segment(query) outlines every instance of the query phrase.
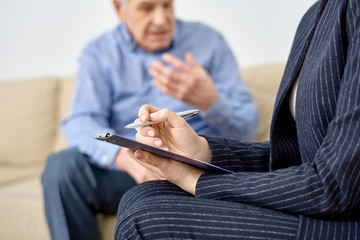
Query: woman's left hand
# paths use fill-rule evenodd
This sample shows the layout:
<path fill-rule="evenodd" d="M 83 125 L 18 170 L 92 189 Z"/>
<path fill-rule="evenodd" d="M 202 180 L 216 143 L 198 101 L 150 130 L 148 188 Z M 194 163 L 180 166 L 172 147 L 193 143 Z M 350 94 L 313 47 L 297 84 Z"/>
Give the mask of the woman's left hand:
<path fill-rule="evenodd" d="M 139 150 L 135 151 L 129 149 L 128 154 L 139 163 L 146 168 L 152 171 L 161 177 L 173 183 L 191 194 L 195 195 L 196 185 L 199 178 L 205 171 L 183 163 L 176 161 L 157 156 L 148 152 Z"/>

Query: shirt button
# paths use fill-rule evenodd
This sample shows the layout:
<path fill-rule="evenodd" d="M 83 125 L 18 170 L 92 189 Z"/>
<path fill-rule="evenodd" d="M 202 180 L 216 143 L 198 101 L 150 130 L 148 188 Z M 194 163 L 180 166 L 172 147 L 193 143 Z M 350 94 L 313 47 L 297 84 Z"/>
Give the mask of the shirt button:
<path fill-rule="evenodd" d="M 108 158 L 108 156 L 104 155 L 103 155 L 101 159 L 101 160 L 103 163 L 107 162 Z"/>

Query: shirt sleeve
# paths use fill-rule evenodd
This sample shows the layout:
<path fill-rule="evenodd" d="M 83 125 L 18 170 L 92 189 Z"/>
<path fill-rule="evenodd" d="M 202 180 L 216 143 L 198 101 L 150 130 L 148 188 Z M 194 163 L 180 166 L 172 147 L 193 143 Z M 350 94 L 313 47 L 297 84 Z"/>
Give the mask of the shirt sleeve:
<path fill-rule="evenodd" d="M 251 140 L 256 134 L 259 122 L 259 118 L 256 104 L 251 95 L 247 87 L 240 77 L 239 70 L 239 66 L 229 47 L 223 37 L 219 33 L 217 44 L 214 49 L 214 54 L 212 63 L 208 70 L 211 76 L 214 81 L 218 91 L 218 98 L 211 108 L 201 114 L 211 126 L 218 131 L 220 135 L 239 140 Z"/>
<path fill-rule="evenodd" d="M 359 119 L 360 115 L 360 67 L 360 37 L 358 24 L 353 26 L 349 24 L 348 34 L 353 34 L 349 41 L 348 55 L 345 61 L 344 72 L 340 80 L 341 84 L 336 105 L 336 113 L 330 122 L 325 136 L 312 161 L 300 165 L 269 172 L 240 172 L 233 174 L 221 174 L 207 173 L 202 175 L 197 184 L 196 197 L 245 203 L 291 213 L 315 217 L 327 217 L 331 218 L 340 217 L 359 216 L 360 182 L 359 174 L 360 170 L 360 123 Z M 240 153 L 246 149 L 241 143 L 225 141 L 210 142 L 210 147 L 219 154 L 213 154 L 212 163 L 222 162 L 225 156 L 236 162 L 242 162 Z M 223 162 L 223 166 L 228 164 Z"/>
<path fill-rule="evenodd" d="M 102 69 L 101 60 L 96 55 L 93 48 L 88 47 L 84 51 L 80 59 L 80 66 L 73 100 L 69 116 L 62 124 L 62 129 L 66 137 L 69 147 L 76 147 L 83 153 L 89 156 L 91 162 L 101 167 L 111 168 L 115 167 L 114 160 L 119 149 L 118 146 L 106 143 L 95 139 L 96 134 L 107 132 L 113 134 L 115 131 L 110 126 L 109 120 L 111 116 L 112 91 L 111 82 L 106 76 Z"/>

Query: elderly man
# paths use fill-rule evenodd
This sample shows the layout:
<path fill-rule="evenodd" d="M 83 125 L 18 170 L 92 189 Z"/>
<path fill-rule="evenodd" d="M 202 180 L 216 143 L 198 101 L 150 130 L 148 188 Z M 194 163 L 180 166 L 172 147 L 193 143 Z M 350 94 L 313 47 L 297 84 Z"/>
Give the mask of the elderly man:
<path fill-rule="evenodd" d="M 116 133 L 132 139 L 136 130 L 123 129 L 125 125 L 133 122 L 137 115 L 137 109 L 144 104 L 150 104 L 175 111 L 182 111 L 194 108 L 200 109 L 202 113 L 190 119 L 189 123 L 197 133 L 215 136 L 223 136 L 245 140 L 251 139 L 257 131 L 258 117 L 255 104 L 238 74 L 238 66 L 227 44 L 219 33 L 202 24 L 183 22 L 174 18 L 173 0 L 132 0 L 124 1 L 114 0 L 114 6 L 121 23 L 114 29 L 104 34 L 90 43 L 84 50 L 81 57 L 75 96 L 69 117 L 63 122 L 62 127 L 70 148 L 50 156 L 42 180 L 44 193 L 46 217 L 50 227 L 52 239 L 98 239 L 98 234 L 96 219 L 96 213 L 115 214 L 120 199 L 125 191 L 138 183 L 160 178 L 131 159 L 124 148 L 94 140 L 96 133 L 103 132 Z"/>

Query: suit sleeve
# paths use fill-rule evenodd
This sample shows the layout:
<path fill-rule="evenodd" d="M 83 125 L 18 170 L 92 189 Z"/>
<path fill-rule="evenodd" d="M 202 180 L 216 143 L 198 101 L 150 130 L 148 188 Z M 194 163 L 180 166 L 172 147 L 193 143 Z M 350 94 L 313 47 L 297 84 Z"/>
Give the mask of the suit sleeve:
<path fill-rule="evenodd" d="M 211 149 L 212 158 L 211 163 L 217 166 L 230 170 L 234 172 L 264 172 L 269 170 L 270 150 L 270 142 L 253 143 L 245 142 L 240 142 L 236 140 L 220 138 L 218 137 L 205 137 L 210 145 Z"/>

